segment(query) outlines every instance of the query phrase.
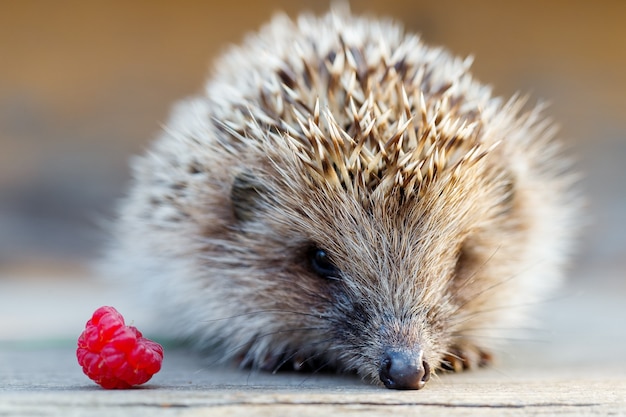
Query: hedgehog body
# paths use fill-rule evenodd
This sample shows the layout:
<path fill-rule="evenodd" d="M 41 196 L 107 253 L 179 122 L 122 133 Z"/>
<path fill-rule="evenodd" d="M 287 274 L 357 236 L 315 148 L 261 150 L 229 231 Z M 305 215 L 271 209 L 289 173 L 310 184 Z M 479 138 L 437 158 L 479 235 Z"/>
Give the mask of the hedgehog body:
<path fill-rule="evenodd" d="M 559 282 L 575 227 L 575 204 L 566 162 L 560 156 L 552 125 L 542 117 L 540 107 L 525 112 L 523 99 L 501 100 L 469 74 L 470 60 L 456 58 L 444 50 L 429 47 L 394 23 L 355 17 L 346 12 L 332 12 L 322 17 L 302 16 L 295 22 L 281 16 L 220 59 L 203 95 L 178 104 L 165 130 L 146 155 L 135 160 L 133 185 L 120 210 L 115 245 L 107 262 L 121 267 L 127 277 L 139 277 L 180 336 L 191 337 L 224 359 L 238 357 L 243 364 L 272 370 L 291 364 L 297 368 L 327 366 L 353 372 L 392 388 L 420 388 L 438 368 L 464 369 L 488 363 L 494 341 L 523 321 L 523 307 L 538 301 Z"/>

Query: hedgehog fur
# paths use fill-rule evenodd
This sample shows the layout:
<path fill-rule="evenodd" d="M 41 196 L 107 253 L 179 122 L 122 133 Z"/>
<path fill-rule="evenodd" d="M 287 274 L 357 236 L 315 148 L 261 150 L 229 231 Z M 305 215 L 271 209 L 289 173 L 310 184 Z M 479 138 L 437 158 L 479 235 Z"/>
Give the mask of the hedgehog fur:
<path fill-rule="evenodd" d="M 459 370 L 484 365 L 507 331 L 523 323 L 526 307 L 539 301 L 558 283 L 575 234 L 577 202 L 568 163 L 561 155 L 553 124 L 542 116 L 542 105 L 528 110 L 523 98 L 500 99 L 470 75 L 471 59 L 460 59 L 441 48 L 430 48 L 395 22 L 351 16 L 347 10 L 334 10 L 322 17 L 303 15 L 295 21 L 281 15 L 219 59 L 203 94 L 178 104 L 162 134 L 145 155 L 134 160 L 134 181 L 120 208 L 114 244 L 105 263 L 126 279 L 138 281 L 153 299 L 155 309 L 171 326 L 173 334 L 191 339 L 223 360 L 238 358 L 242 364 L 273 371 L 288 364 L 298 368 L 325 366 L 358 373 L 364 378 L 398 388 L 418 388 L 439 368 Z M 418 372 L 420 381 L 394 383 L 393 367 L 399 363 Z"/>

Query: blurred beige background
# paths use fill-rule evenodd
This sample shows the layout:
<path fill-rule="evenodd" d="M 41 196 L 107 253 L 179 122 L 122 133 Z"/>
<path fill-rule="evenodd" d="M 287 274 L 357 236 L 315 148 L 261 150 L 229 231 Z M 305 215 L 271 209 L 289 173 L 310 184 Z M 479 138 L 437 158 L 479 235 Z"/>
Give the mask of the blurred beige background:
<path fill-rule="evenodd" d="M 98 224 L 111 216 L 115 200 L 123 193 L 128 176 L 127 161 L 132 154 L 141 152 L 159 130 L 173 102 L 200 91 L 213 57 L 282 10 L 293 16 L 303 9 L 321 13 L 329 7 L 326 1 L 291 0 L 210 2 L 197 1 L 0 1 L 0 292 L 3 302 L 0 311 L 0 338 L 19 335 L 18 318 L 29 319 L 25 302 L 38 290 L 48 300 L 68 298 L 67 288 L 83 288 L 87 263 L 98 254 L 104 235 Z M 428 43 L 446 46 L 458 55 L 475 55 L 474 73 L 481 81 L 492 84 L 498 94 L 509 96 L 517 91 L 530 92 L 533 101 L 545 99 L 552 103 L 549 113 L 562 125 L 562 134 L 585 177 L 581 185 L 588 197 L 590 222 L 572 276 L 590 285 L 604 287 L 626 300 L 626 167 L 626 1 L 467 1 L 353 0 L 350 5 L 354 12 L 391 17 L 404 23 L 409 31 L 419 32 Z M 96 306 L 85 300 L 83 321 Z M 98 294 L 109 294 L 103 286 Z"/>

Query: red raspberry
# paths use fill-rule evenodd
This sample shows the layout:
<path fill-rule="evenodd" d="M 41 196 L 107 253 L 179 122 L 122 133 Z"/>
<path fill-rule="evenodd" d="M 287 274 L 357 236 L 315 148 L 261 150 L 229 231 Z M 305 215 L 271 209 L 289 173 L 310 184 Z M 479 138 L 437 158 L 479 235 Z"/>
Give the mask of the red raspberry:
<path fill-rule="evenodd" d="M 122 389 L 145 383 L 156 373 L 160 370 L 163 357 L 163 347 L 155 342 L 144 338 L 139 330 L 132 326 L 125 326 L 124 318 L 115 308 L 105 306 L 96 310 L 78 339 L 77 358 L 85 374 L 91 379 L 106 389 Z"/>

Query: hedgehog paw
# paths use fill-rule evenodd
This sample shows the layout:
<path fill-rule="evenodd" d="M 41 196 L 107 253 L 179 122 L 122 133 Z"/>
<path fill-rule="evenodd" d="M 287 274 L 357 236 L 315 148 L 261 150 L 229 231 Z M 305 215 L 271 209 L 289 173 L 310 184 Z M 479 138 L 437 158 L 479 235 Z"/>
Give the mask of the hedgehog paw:
<path fill-rule="evenodd" d="M 459 372 L 466 370 L 474 369 L 487 366 L 491 364 L 493 360 L 492 354 L 468 342 L 453 345 L 444 356 L 441 363 L 441 368 L 448 371 Z"/>

